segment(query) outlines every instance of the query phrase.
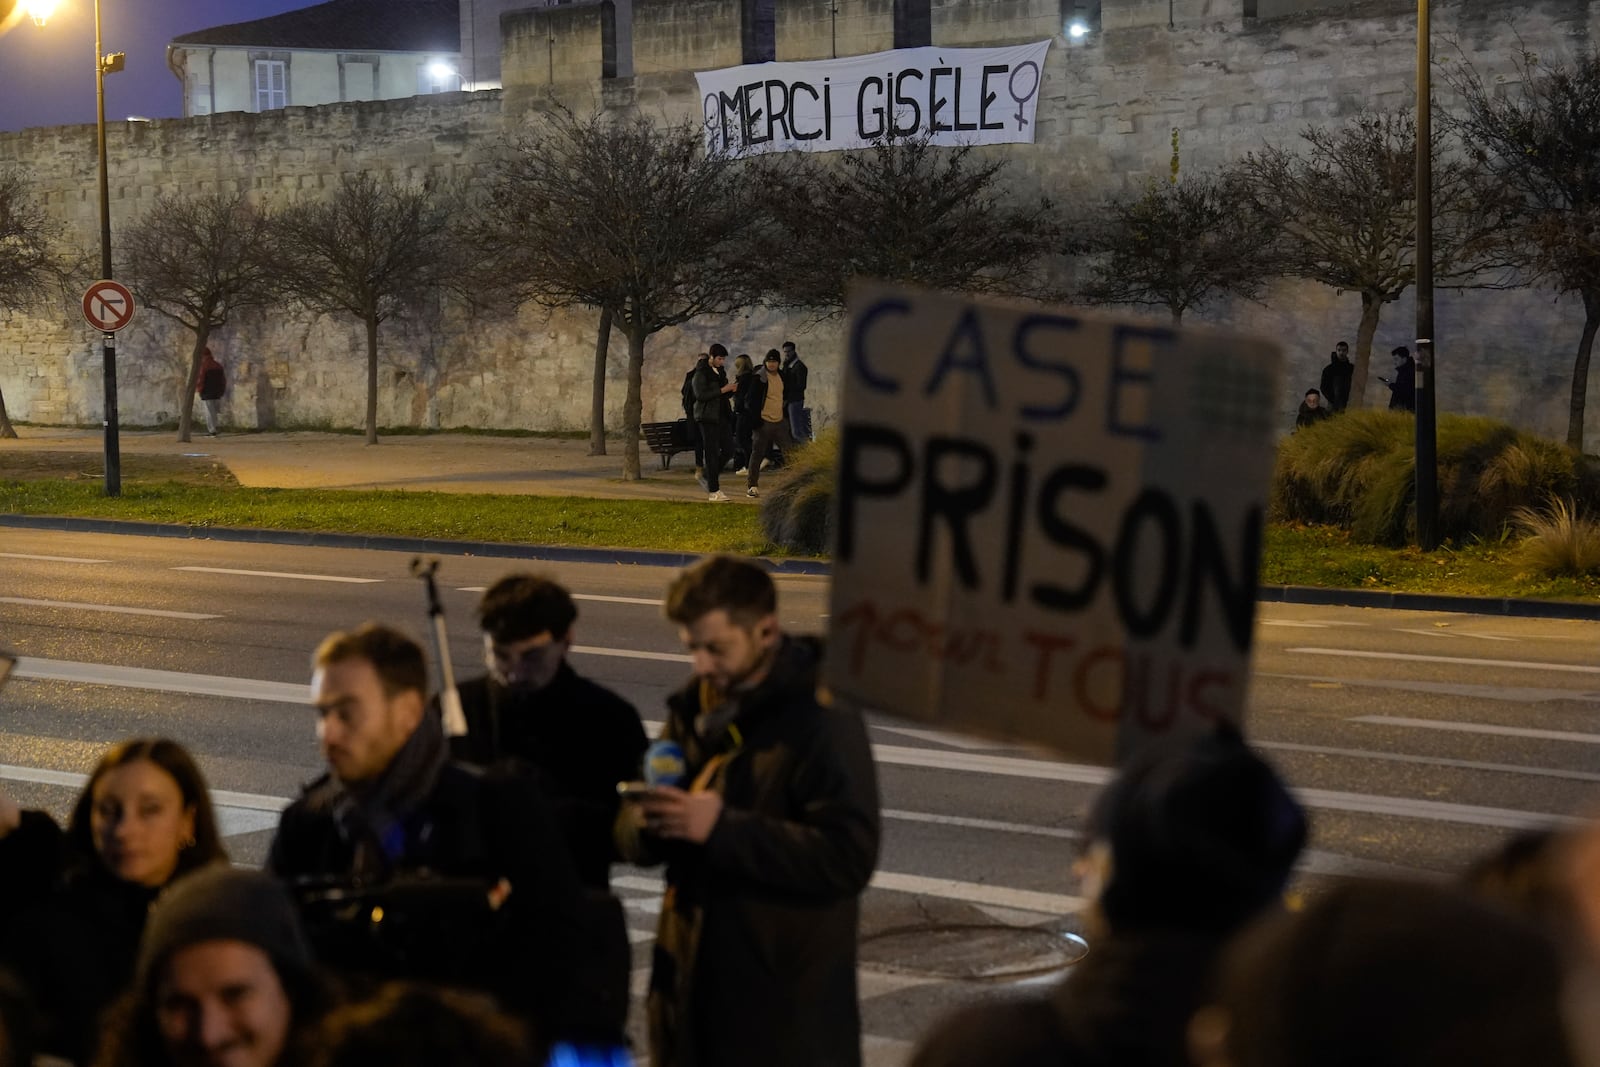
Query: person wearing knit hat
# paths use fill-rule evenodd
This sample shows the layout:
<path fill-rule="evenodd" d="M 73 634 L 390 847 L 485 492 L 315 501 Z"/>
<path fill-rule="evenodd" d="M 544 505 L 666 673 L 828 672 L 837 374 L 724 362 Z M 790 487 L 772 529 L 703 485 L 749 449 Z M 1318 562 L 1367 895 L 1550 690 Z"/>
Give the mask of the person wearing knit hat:
<path fill-rule="evenodd" d="M 1089 903 L 1085 916 L 1090 951 L 1059 986 L 1045 996 L 979 1004 L 944 1019 L 921 1043 L 911 1067 L 1032 1067 L 1049 1063 L 1114 1063 L 1122 1067 L 1163 1067 L 1187 1064 L 1187 1028 L 1213 965 L 1229 936 L 1278 905 L 1308 832 L 1304 813 L 1273 769 L 1229 726 L 1212 734 L 1153 744 L 1137 751 L 1097 799 L 1087 820 L 1085 855 L 1078 868 Z"/>
<path fill-rule="evenodd" d="M 141 942 L 133 988 L 114 1009 L 98 1067 L 282 1067 L 289 1059 L 295 1035 L 313 1027 L 329 1008 L 328 990 L 315 970 L 292 900 L 283 886 L 268 875 L 218 865 L 179 882 L 156 901 Z"/>

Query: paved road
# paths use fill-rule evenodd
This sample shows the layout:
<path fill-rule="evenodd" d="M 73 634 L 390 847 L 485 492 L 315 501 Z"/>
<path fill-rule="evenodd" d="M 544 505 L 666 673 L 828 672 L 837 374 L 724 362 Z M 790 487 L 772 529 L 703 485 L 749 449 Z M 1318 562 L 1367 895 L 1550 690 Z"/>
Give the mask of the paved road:
<path fill-rule="evenodd" d="M 216 790 L 235 859 L 259 862 L 282 803 L 319 770 L 306 694 L 308 652 L 324 632 L 374 616 L 422 629 L 422 593 L 402 554 L 6 530 L 0 537 L 0 644 L 23 657 L 17 676 L 0 697 L 0 779 L 19 800 L 64 813 L 83 772 L 108 742 L 133 734 L 170 733 L 195 749 Z M 1575 817 L 1592 806 L 1600 778 L 1600 624 L 1275 605 L 1262 613 L 1249 728 L 1313 808 L 1315 837 L 1299 881 L 1309 891 L 1326 879 L 1367 872 L 1449 874 L 1517 828 Z M 991 970 L 1022 970 L 1054 961 L 1078 903 L 1071 866 L 1085 809 L 1104 773 L 1024 748 L 953 736 L 882 718 L 873 722 L 887 825 L 879 876 L 866 901 L 862 978 L 870 1064 L 898 1065 L 927 1021 L 955 1000 L 1015 990 L 1017 982 L 972 979 Z M 687 668 L 657 604 L 670 572 L 645 566 L 547 566 L 581 598 L 576 666 L 629 696 L 651 720 Z M 469 670 L 481 654 L 469 616 L 478 588 L 508 570 L 506 561 L 450 558 L 441 567 L 457 668 Z M 781 578 L 784 625 L 803 632 L 823 629 L 827 587 L 821 578 Z M 642 981 L 658 884 L 652 872 L 627 869 L 616 880 L 629 905 Z M 960 936 L 947 931 L 958 924 L 990 927 Z"/>

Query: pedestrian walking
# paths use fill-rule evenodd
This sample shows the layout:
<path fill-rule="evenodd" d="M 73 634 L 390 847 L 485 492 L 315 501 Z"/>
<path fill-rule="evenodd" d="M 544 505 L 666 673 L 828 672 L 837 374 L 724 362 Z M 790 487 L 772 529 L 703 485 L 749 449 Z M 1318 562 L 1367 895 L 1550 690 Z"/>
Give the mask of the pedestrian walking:
<path fill-rule="evenodd" d="M 1339 341 L 1331 353 L 1329 362 L 1322 372 L 1320 385 L 1326 408 L 1334 413 L 1345 411 L 1349 401 L 1354 368 L 1349 358 L 1349 346 L 1345 341 Z"/>
<path fill-rule="evenodd" d="M 607 890 L 615 846 L 612 830 L 620 803 L 616 785 L 636 773 L 648 741 L 637 710 L 620 695 L 578 674 L 568 661 L 579 613 L 569 592 L 550 577 L 515 572 L 498 580 L 485 591 L 477 607 L 487 673 L 457 686 L 469 731 L 449 740 L 452 756 L 484 767 L 508 764 L 531 772 L 552 808 L 581 880 L 593 889 Z"/>
<path fill-rule="evenodd" d="M 486 990 L 545 1034 L 583 1031 L 595 1021 L 581 968 L 579 883 L 546 802 L 524 775 L 493 774 L 450 760 L 441 718 L 427 710 L 427 676 L 422 646 L 393 628 L 369 622 L 353 630 L 333 633 L 315 651 L 312 687 L 321 748 L 329 770 L 285 810 L 270 849 L 266 868 L 295 889 L 312 946 L 325 965 L 355 981 L 407 978 Z M 385 921 L 368 921 L 374 907 Z"/>
<path fill-rule="evenodd" d="M 1389 406 L 1390 410 L 1400 410 L 1415 413 L 1415 363 L 1406 346 L 1397 346 L 1391 352 L 1394 368 L 1394 378 L 1379 377 L 1379 380 L 1389 388 L 1391 393 Z"/>
<path fill-rule="evenodd" d="M 668 590 L 666 610 L 692 658 L 694 674 L 670 699 L 661 737 L 682 747 L 686 772 L 682 788 L 659 784 L 624 806 L 617 828 L 625 856 L 643 864 L 666 863 L 666 883 L 647 1002 L 654 1067 L 855 1067 L 862 1062 L 856 971 L 859 905 L 878 855 L 880 820 L 874 765 L 861 715 L 830 704 L 819 690 L 820 642 L 786 635 L 779 625 L 775 585 L 766 570 L 746 560 L 714 556 L 681 573 Z"/>
<path fill-rule="evenodd" d="M 265 873 L 215 865 L 173 886 L 156 901 L 141 942 L 134 984 L 109 1014 L 104 1045 L 95 1067 L 286 1067 L 297 1062 L 295 1054 L 334 1002 L 330 983 L 314 966 L 291 899 L 282 885 Z"/>
<path fill-rule="evenodd" d="M 1321 404 L 1322 396 L 1316 388 L 1306 390 L 1297 414 L 1296 429 L 1314 425 L 1330 417 L 1330 411 Z"/>
<path fill-rule="evenodd" d="M 693 381 L 695 374 L 709 359 L 709 353 L 700 353 L 693 367 L 685 374 L 681 389 L 681 400 L 690 440 L 694 447 L 694 455 L 695 477 L 703 489 L 706 485 L 704 451 L 698 423 L 695 416 L 695 399 L 693 391 Z"/>
<path fill-rule="evenodd" d="M 794 341 L 785 341 L 782 346 L 783 354 L 783 368 L 785 372 L 788 390 L 785 397 L 785 407 L 793 439 L 798 442 L 807 442 L 813 439 L 811 412 L 805 405 L 809 374 L 807 365 L 799 358 Z"/>
<path fill-rule="evenodd" d="M 214 357 L 211 349 L 207 347 L 203 352 L 202 362 L 198 370 L 195 388 L 202 402 L 207 429 L 207 436 L 214 437 L 218 434 L 221 401 L 226 392 L 226 375 L 223 367 Z"/>
<path fill-rule="evenodd" d="M 40 1014 L 40 1050 L 82 1065 L 93 1059 L 101 1012 L 128 986 L 151 904 L 163 888 L 227 858 L 219 836 L 206 782 L 187 751 L 168 739 L 134 739 L 115 746 L 98 761 L 75 805 L 64 833 L 47 812 L 22 809 L 0 792 L 0 964 L 11 970 L 30 995 Z"/>
<path fill-rule="evenodd" d="M 747 473 L 747 497 L 759 497 L 759 478 L 763 464 L 771 448 L 794 444 L 785 415 L 788 375 L 780 368 L 781 357 L 777 349 L 768 350 L 757 382 L 750 391 L 748 409 L 753 416 L 755 427 Z"/>
<path fill-rule="evenodd" d="M 693 414 L 701 435 L 705 464 L 705 486 L 710 502 L 725 502 L 730 499 L 720 488 L 720 474 L 730 451 L 733 422 L 731 398 L 738 386 L 728 381 L 724 366 L 727 356 L 727 349 L 721 344 L 713 344 L 709 350 L 707 363 L 696 367 L 691 382 L 694 399 Z"/>

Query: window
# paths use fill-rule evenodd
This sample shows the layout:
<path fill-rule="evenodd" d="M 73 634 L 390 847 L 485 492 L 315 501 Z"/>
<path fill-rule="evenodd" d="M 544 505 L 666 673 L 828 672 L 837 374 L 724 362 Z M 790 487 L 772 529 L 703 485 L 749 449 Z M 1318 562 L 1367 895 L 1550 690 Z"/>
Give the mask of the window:
<path fill-rule="evenodd" d="M 281 60 L 255 60 L 254 65 L 256 111 L 261 112 L 287 107 L 287 81 L 286 62 Z"/>
<path fill-rule="evenodd" d="M 930 0 L 893 0 L 893 44 L 896 49 L 931 46 L 931 33 L 932 25 Z"/>

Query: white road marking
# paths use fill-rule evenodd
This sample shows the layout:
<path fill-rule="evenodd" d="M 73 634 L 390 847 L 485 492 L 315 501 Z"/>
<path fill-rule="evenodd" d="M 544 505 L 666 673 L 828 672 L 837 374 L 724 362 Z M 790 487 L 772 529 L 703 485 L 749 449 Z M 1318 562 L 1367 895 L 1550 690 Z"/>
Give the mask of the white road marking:
<path fill-rule="evenodd" d="M 1505 764 L 1342 748 L 1285 742 L 1258 741 L 1253 742 L 1255 747 L 1267 750 L 1349 757 L 1363 760 L 1393 762 L 1481 771 L 1499 772 L 1530 776 L 1582 781 L 1600 782 L 1600 773 L 1533 767 L 1514 764 Z"/>
<path fill-rule="evenodd" d="M 1011 743 L 997 740 L 987 740 L 968 735 L 960 735 L 947 732 L 874 724 L 873 728 L 879 730 L 964 750 L 989 751 L 1014 747 Z"/>
<path fill-rule="evenodd" d="M 688 655 L 677 653 L 664 653 L 586 646 L 574 646 L 572 652 L 592 655 L 645 660 L 687 664 L 692 661 Z"/>
<path fill-rule="evenodd" d="M 658 607 L 664 604 L 664 600 L 644 598 L 593 594 L 569 593 L 573 600 L 578 601 L 627 604 Z M 468 587 L 458 587 L 458 591 L 472 593 L 483 593 L 487 587 L 483 586 L 470 586 Z"/>
<path fill-rule="evenodd" d="M 383 579 L 286 572 L 261 571 L 242 569 L 195 566 L 182 566 L 171 568 L 178 571 L 298 580 L 317 581 L 351 584 L 372 584 L 381 583 Z"/>
<path fill-rule="evenodd" d="M 1455 631 L 1433 628 L 1396 628 L 1395 632 L 1406 633 L 1427 636 L 1454 638 L 1472 638 L 1476 639 L 1506 642 L 1515 642 L 1515 638 L 1504 636 Z"/>
<path fill-rule="evenodd" d="M 0 597 L 0 603 L 13 604 L 21 606 L 50 608 L 144 616 L 195 621 L 218 619 L 222 615 L 88 603 L 15 597 Z"/>
<path fill-rule="evenodd" d="M 1307 628 L 1316 629 L 1329 628 L 1330 624 L 1323 622 L 1284 620 L 1273 620 L 1261 619 L 1258 624 L 1265 627 L 1300 628 Z"/>
<path fill-rule="evenodd" d="M 953 816 L 939 813 L 917 812 L 895 809 L 882 809 L 881 817 L 900 821 L 1022 835 L 1047 837 L 1068 840 L 1080 840 L 1083 836 L 1082 831 L 967 817 Z"/>
<path fill-rule="evenodd" d="M 1019 889 L 1002 886 L 879 871 L 873 875 L 871 886 L 878 889 L 1009 908 L 1052 915 L 1063 915 L 1079 911 L 1087 902 L 1081 897 Z M 624 875 L 612 878 L 612 887 L 658 893 L 664 888 L 661 878 L 635 875 Z"/>
<path fill-rule="evenodd" d="M 1370 651 L 1364 651 L 1307 647 L 1285 649 L 1285 654 L 1319 655 L 1352 658 L 1452 664 L 1477 667 L 1521 668 L 1525 669 L 1572 673 L 1600 674 L 1600 667 L 1593 666 L 1509 660 L 1500 660 Z"/>
<path fill-rule="evenodd" d="M 1600 692 L 1524 686 L 1514 687 L 1444 683 L 1415 680 L 1342 678 L 1257 671 L 1256 677 L 1353 687 L 1373 688 L 1523 703 L 1536 703 L 1560 700 L 1587 702 L 1600 702 Z"/>
<path fill-rule="evenodd" d="M 1467 733 L 1591 744 L 1600 744 L 1600 734 L 1596 734 L 1485 724 L 1446 721 L 1394 716 L 1373 715 L 1353 718 L 1347 721 L 1371 724 Z"/>
<path fill-rule="evenodd" d="M 109 562 L 108 560 L 73 557 L 4 552 L 0 552 L 0 558 L 6 558 L 35 561 L 80 564 L 103 564 Z"/>
<path fill-rule="evenodd" d="M 307 706 L 310 701 L 309 683 L 296 684 L 130 667 L 124 667 L 24 657 L 19 659 L 13 675 L 18 678 L 103 685 L 195 695 L 285 703 Z"/>

